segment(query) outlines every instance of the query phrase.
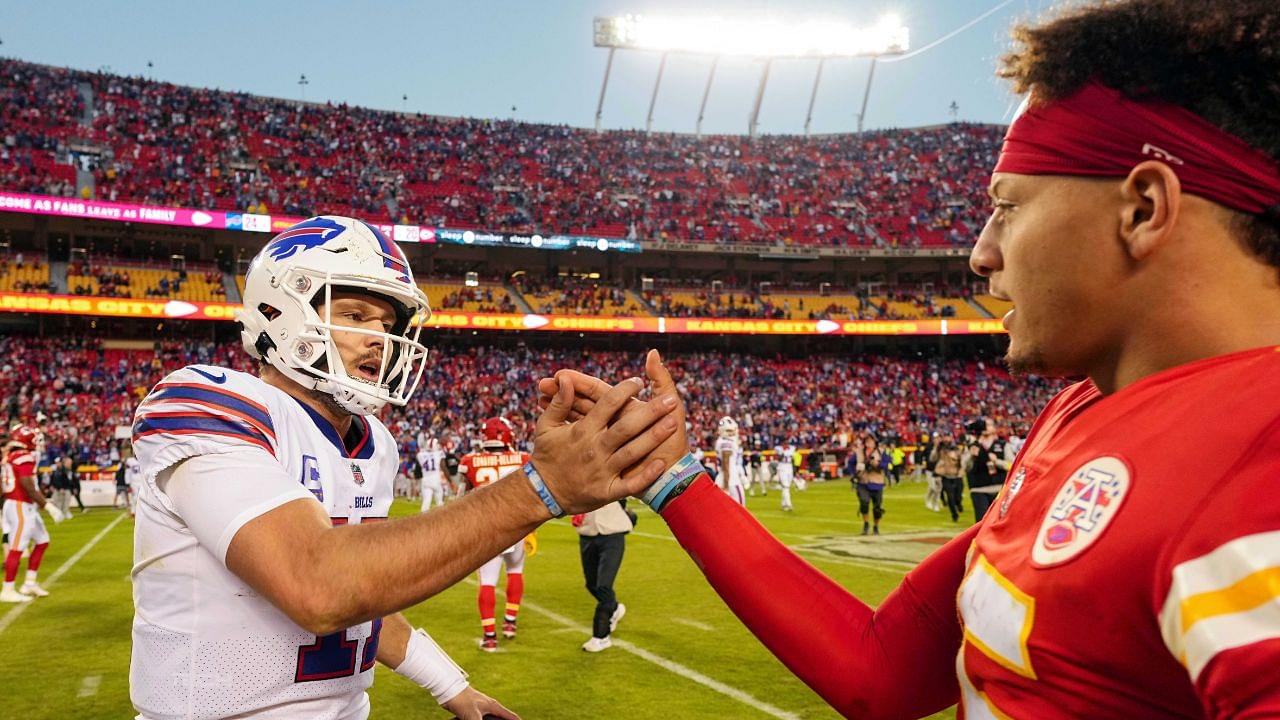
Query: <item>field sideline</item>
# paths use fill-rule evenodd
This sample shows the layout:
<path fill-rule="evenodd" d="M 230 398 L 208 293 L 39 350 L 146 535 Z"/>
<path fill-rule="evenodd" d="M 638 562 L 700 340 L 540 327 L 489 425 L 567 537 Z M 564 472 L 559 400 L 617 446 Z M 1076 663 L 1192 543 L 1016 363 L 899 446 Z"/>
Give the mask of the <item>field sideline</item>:
<path fill-rule="evenodd" d="M 482 654 L 475 644 L 480 631 L 471 579 L 406 612 L 411 622 L 425 627 L 471 675 L 472 683 L 527 718 L 600 717 L 622 720 L 675 720 L 681 718 L 837 718 L 836 714 L 765 651 L 718 599 L 660 520 L 646 509 L 630 539 L 616 589 L 629 611 L 614 636 L 615 647 L 596 656 L 582 652 L 579 647 L 588 635 L 594 602 L 582 586 L 576 535 L 565 519 L 539 530 L 539 552 L 526 566 L 526 593 L 517 640 L 502 643 L 497 654 Z M 97 509 L 51 528 L 53 539 L 40 574 L 52 595 L 26 606 L 0 606 L 0 643 L 12 665 L 39 658 L 39 674 L 24 672 L 5 686 L 5 716 L 19 718 L 132 718 L 128 694 L 128 667 L 130 654 L 132 522 L 112 509 Z M 749 509 L 780 538 L 864 600 L 878 603 L 916 561 L 961 528 L 923 506 L 924 484 L 907 484 L 887 490 L 882 538 L 860 539 L 855 499 L 845 481 L 816 484 L 795 496 L 796 513 L 779 512 L 777 491 L 764 498 L 749 498 Z M 380 666 L 372 692 L 373 718 L 448 717 L 422 690 Z M 416 506 L 397 500 L 393 515 L 412 514 Z M 955 717 L 951 710 L 935 717 Z"/>

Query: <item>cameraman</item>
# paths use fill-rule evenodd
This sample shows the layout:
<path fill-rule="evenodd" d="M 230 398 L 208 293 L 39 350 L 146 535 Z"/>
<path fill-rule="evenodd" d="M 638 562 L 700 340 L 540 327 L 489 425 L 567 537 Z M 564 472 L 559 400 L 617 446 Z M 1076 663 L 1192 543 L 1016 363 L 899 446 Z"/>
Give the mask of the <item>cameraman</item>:
<path fill-rule="evenodd" d="M 970 433 L 977 436 L 971 440 L 965 452 L 971 500 L 973 504 L 976 523 L 980 523 L 1005 482 L 1010 464 L 1005 441 L 997 436 L 994 423 L 986 419 L 980 419 L 966 426 Z"/>
<path fill-rule="evenodd" d="M 962 498 L 963 488 L 963 451 L 955 441 L 954 435 L 948 432 L 942 436 L 931 452 L 929 460 L 933 466 L 935 475 L 940 479 L 942 496 L 954 522 L 958 521 L 959 515 L 963 510 Z"/>
<path fill-rule="evenodd" d="M 863 520 L 862 535 L 868 535 L 869 531 L 879 536 L 879 523 L 884 514 L 883 495 L 887 473 L 890 463 L 890 456 L 880 448 L 877 440 L 873 436 L 868 436 L 855 447 L 855 472 L 852 478 L 859 502 L 859 512 Z"/>

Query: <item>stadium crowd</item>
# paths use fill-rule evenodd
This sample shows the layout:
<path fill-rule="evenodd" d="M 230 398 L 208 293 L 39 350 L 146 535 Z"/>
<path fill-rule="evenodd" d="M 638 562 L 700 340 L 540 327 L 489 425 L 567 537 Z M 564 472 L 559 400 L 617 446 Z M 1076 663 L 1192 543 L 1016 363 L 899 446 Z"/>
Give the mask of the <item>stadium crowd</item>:
<path fill-rule="evenodd" d="M 788 439 L 801 447 L 846 447 L 857 434 L 870 433 L 888 442 L 914 442 L 922 433 L 949 432 L 959 436 L 964 425 L 978 417 L 989 417 L 1001 428 L 1020 434 L 1060 385 L 1037 378 L 1014 378 L 1000 368 L 975 360 L 899 360 L 882 356 L 844 357 L 817 355 L 800 359 L 772 358 L 736 353 L 693 353 L 669 357 L 669 365 L 688 402 L 694 438 L 708 448 L 721 415 L 736 417 L 747 447 L 771 448 Z M 253 365 L 238 344 L 205 342 L 158 343 L 155 350 L 104 349 L 95 339 L 0 337 L 0 395 L 7 420 L 41 420 L 51 457 L 70 455 L 78 461 L 109 465 L 120 456 L 114 427 L 131 424 L 135 406 L 164 374 L 190 363 L 205 363 L 253 372 Z M 408 450 L 423 436 L 435 436 L 465 448 L 486 418 L 501 415 L 514 422 L 519 437 L 530 437 L 536 415 L 534 381 L 561 368 L 571 367 L 612 379 L 640 374 L 640 353 L 485 347 L 458 349 L 444 347 L 432 352 L 419 389 L 407 407 L 387 410 L 384 420 Z"/>
<path fill-rule="evenodd" d="M 4 97 L 4 147 L 0 154 L 0 185 L 7 189 L 65 195 L 76 165 L 92 169 L 98 199 L 303 215 L 330 213 L 425 225 L 687 241 L 911 247 L 966 245 L 986 218 L 985 185 L 1003 130 L 966 124 L 828 136 L 701 137 L 621 131 L 595 132 L 563 126 L 395 113 L 334 104 L 311 104 L 0 60 L 0 97 Z M 92 88 L 88 108 L 76 85 Z"/>
<path fill-rule="evenodd" d="M 538 278 L 524 273 L 512 278 L 512 284 L 526 300 L 534 312 L 548 314 L 593 315 L 608 315 L 625 314 L 628 308 L 632 306 L 625 288 L 620 285 L 604 281 L 566 277 Z"/>
<path fill-rule="evenodd" d="M 853 320 L 896 320 L 954 316 L 954 309 L 935 302 L 939 296 L 965 300 L 973 296 L 968 287 L 953 291 L 945 288 L 940 295 L 919 286 L 910 287 L 904 286 L 890 291 L 882 296 L 872 296 L 863 288 L 843 289 L 840 301 L 814 293 L 811 287 L 800 293 L 786 293 L 777 297 L 747 288 L 712 289 L 696 288 L 659 287 L 641 294 L 658 315 L 670 317 L 722 317 L 764 319 Z M 909 305 L 911 312 L 903 312 L 889 303 Z"/>

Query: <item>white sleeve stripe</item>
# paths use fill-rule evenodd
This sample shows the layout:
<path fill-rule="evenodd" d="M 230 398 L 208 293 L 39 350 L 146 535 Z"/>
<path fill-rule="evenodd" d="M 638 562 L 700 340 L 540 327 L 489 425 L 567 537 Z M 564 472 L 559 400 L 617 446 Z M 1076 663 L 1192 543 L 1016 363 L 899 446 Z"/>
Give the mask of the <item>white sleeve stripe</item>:
<path fill-rule="evenodd" d="M 1169 589 L 1159 617 L 1163 640 L 1173 656 L 1186 660 L 1190 669 L 1193 658 L 1190 638 L 1201 624 L 1248 614 L 1280 597 L 1280 587 L 1274 587 L 1269 577 L 1280 572 L 1280 530 L 1239 537 L 1222 545 L 1211 552 L 1180 564 L 1174 568 Z M 1230 632 L 1233 644 L 1219 648 L 1235 647 L 1253 641 L 1235 642 L 1241 638 Z M 1205 645 L 1200 640 L 1199 654 L 1216 643 Z M 1202 659 L 1197 667 L 1202 668 L 1213 655 Z M 1210 630 L 1210 636 L 1221 637 L 1218 632 Z M 1265 633 L 1258 640 L 1273 636 Z M 1240 627 L 1252 627 L 1247 623 Z"/>
<path fill-rule="evenodd" d="M 1203 670 L 1217 653 L 1271 639 L 1280 639 L 1280 599 L 1276 599 L 1248 611 L 1216 616 L 1200 621 L 1193 625 L 1183 638 L 1185 656 L 1179 658 L 1188 669 L 1192 682 L 1196 681 Z"/>

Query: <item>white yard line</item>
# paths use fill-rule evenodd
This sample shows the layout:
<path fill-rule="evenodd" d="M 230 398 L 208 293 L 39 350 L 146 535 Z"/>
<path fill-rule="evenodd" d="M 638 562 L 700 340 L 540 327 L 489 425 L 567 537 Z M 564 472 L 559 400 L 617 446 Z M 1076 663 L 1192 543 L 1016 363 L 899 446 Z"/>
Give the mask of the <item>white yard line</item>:
<path fill-rule="evenodd" d="M 900 574 L 913 568 L 915 564 L 891 560 L 856 559 L 835 557 L 825 553 L 806 548 L 799 548 L 787 545 L 788 548 L 817 560 L 894 574 Z M 675 538 L 666 536 L 636 531 L 632 531 L 630 535 L 648 538 L 676 542 Z"/>
<path fill-rule="evenodd" d="M 669 619 L 673 622 L 704 631 L 709 632 L 715 631 L 713 626 L 704 623 L 685 618 L 673 617 Z"/>
<path fill-rule="evenodd" d="M 82 698 L 89 697 L 96 695 L 101 684 L 102 679 L 101 675 L 85 676 L 77 693 L 77 697 Z"/>
<path fill-rule="evenodd" d="M 673 673 L 780 720 L 799 720 L 799 716 L 760 700 L 736 688 L 732 687 L 669 659 L 658 655 L 625 640 L 613 639 L 612 645 Z M 585 637 L 591 634 L 591 629 L 545 608 L 526 600 L 521 603 L 522 609 L 527 609 L 544 616 L 566 628 L 573 629 Z"/>
<path fill-rule="evenodd" d="M 73 567 L 80 560 L 109 532 L 125 518 L 125 514 L 121 513 L 87 542 L 84 546 L 68 559 L 50 576 L 41 584 L 46 588 L 50 587 L 56 583 L 59 578 Z M 40 599 L 32 602 L 17 604 L 2 617 L 0 617 L 0 633 L 3 633 L 29 606 L 42 602 L 50 602 L 44 599 Z"/>

